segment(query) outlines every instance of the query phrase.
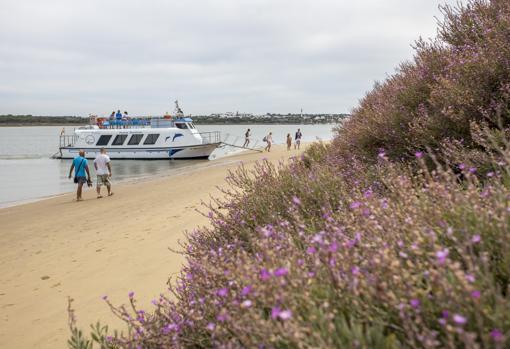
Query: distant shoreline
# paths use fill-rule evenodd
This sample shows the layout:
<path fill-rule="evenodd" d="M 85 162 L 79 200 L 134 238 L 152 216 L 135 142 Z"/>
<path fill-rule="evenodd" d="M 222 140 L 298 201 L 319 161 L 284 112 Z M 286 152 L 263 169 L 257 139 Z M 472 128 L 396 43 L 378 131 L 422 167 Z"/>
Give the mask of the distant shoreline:
<path fill-rule="evenodd" d="M 193 121 L 197 125 L 314 125 L 335 124 L 339 123 L 333 122 L 312 122 L 314 123 L 306 122 L 284 122 L 278 121 L 272 122 L 265 120 L 261 122 L 208 122 L 199 122 Z M 0 127 L 29 127 L 52 126 L 77 126 L 75 127 L 83 126 L 87 126 L 89 123 L 78 123 L 80 124 L 72 123 L 10 123 L 0 123 Z"/>
<path fill-rule="evenodd" d="M 192 117 L 195 124 L 200 125 L 261 125 L 265 124 L 272 125 L 288 125 L 297 124 L 301 125 L 328 124 L 337 124 L 349 116 L 344 116 L 340 117 L 340 114 L 334 117 L 324 117 L 328 114 L 312 114 L 301 117 L 294 115 L 285 115 L 275 114 L 264 117 L 232 117 L 226 118 L 205 116 L 197 115 Z M 74 116 L 43 116 L 21 115 L 0 115 L 0 127 L 17 127 L 40 126 L 85 126 L 89 124 L 89 118 Z"/>

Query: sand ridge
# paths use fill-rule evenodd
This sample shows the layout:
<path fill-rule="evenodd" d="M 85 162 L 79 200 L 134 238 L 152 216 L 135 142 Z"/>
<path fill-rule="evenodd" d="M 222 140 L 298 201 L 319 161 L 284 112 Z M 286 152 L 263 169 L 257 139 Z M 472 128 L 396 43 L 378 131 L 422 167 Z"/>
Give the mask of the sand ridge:
<path fill-rule="evenodd" d="M 72 296 L 79 325 L 88 333 L 88 325 L 99 320 L 112 324 L 119 324 L 100 297 L 107 295 L 114 304 L 127 303 L 127 293 L 133 290 L 143 306 L 150 310 L 150 301 L 166 290 L 167 278 L 179 272 L 183 259 L 181 255 L 171 252 L 168 248 L 179 249 L 179 240 L 184 239 L 184 232 L 209 223 L 198 211 L 202 201 L 208 202 L 211 195 L 221 195 L 216 186 L 224 186 L 227 171 L 238 166 L 241 160 L 247 167 L 264 158 L 275 162 L 297 155 L 298 151 L 287 152 L 284 146 L 275 146 L 270 153 L 244 153 L 208 163 L 204 166 L 165 177 L 114 185 L 115 196 L 95 199 L 95 188 L 85 190 L 83 202 L 73 202 L 74 193 L 18 206 L 0 209 L 0 342 L 0 348 L 65 348 L 69 333 L 67 326 L 67 296 Z M 115 176 L 115 162 L 112 169 Z"/>

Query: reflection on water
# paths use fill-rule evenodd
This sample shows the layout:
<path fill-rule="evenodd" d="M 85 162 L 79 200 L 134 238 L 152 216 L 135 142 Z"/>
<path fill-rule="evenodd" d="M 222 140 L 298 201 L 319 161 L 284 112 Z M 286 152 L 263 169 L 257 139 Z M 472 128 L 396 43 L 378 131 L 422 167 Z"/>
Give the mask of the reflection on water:
<path fill-rule="evenodd" d="M 75 190 L 75 185 L 68 177 L 71 160 L 58 160 L 49 158 L 58 151 L 58 136 L 63 127 L 57 126 L 51 127 L 0 127 L 0 207 L 10 205 L 17 202 L 68 192 Z M 223 139 L 231 143 L 242 144 L 245 130 L 250 127 L 252 134 L 252 146 L 256 144 L 262 145 L 261 139 L 271 130 L 276 144 L 284 142 L 287 132 L 292 134 L 300 127 L 303 133 L 303 141 L 312 141 L 318 138 L 326 140 L 331 138 L 333 125 L 198 125 L 200 132 L 221 131 Z M 208 162 L 208 160 L 117 160 L 112 163 L 113 167 L 113 183 L 133 179 L 169 174 L 178 169 Z M 211 158 L 215 159 L 240 150 L 231 148 L 217 149 Z M 91 160 L 89 165 L 94 183 L 96 178 Z M 72 134 L 74 127 L 66 127 L 66 133 Z"/>

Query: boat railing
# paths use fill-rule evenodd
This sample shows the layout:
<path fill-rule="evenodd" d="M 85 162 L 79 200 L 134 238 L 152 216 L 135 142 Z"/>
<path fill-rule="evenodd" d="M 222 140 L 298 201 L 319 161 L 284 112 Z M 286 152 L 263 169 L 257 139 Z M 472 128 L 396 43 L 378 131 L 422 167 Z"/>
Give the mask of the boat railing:
<path fill-rule="evenodd" d="M 207 132 L 199 133 L 202 139 L 202 143 L 204 144 L 219 143 L 221 142 L 221 138 L 220 131 L 214 131 L 210 132 Z"/>
<path fill-rule="evenodd" d="M 78 139 L 78 136 L 76 135 L 60 135 L 60 143 L 59 141 L 60 147 L 73 147 Z"/>

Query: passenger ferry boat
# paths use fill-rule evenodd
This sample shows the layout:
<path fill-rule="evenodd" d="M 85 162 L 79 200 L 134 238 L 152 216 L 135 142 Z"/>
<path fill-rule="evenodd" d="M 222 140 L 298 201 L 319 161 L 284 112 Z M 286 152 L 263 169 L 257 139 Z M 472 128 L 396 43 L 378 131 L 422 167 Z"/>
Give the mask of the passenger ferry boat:
<path fill-rule="evenodd" d="M 199 133 L 190 117 L 185 117 L 176 100 L 174 117 L 166 115 L 162 118 L 153 118 L 149 119 L 134 118 L 119 120 L 109 120 L 105 118 L 91 117 L 91 125 L 75 129 L 73 135 L 61 134 L 59 151 L 55 156 L 56 158 L 69 159 L 76 157 L 80 149 L 85 150 L 87 158 L 95 158 L 102 148 L 106 149 L 107 153 L 111 159 L 207 159 L 214 150 L 221 145 L 220 131 Z"/>

